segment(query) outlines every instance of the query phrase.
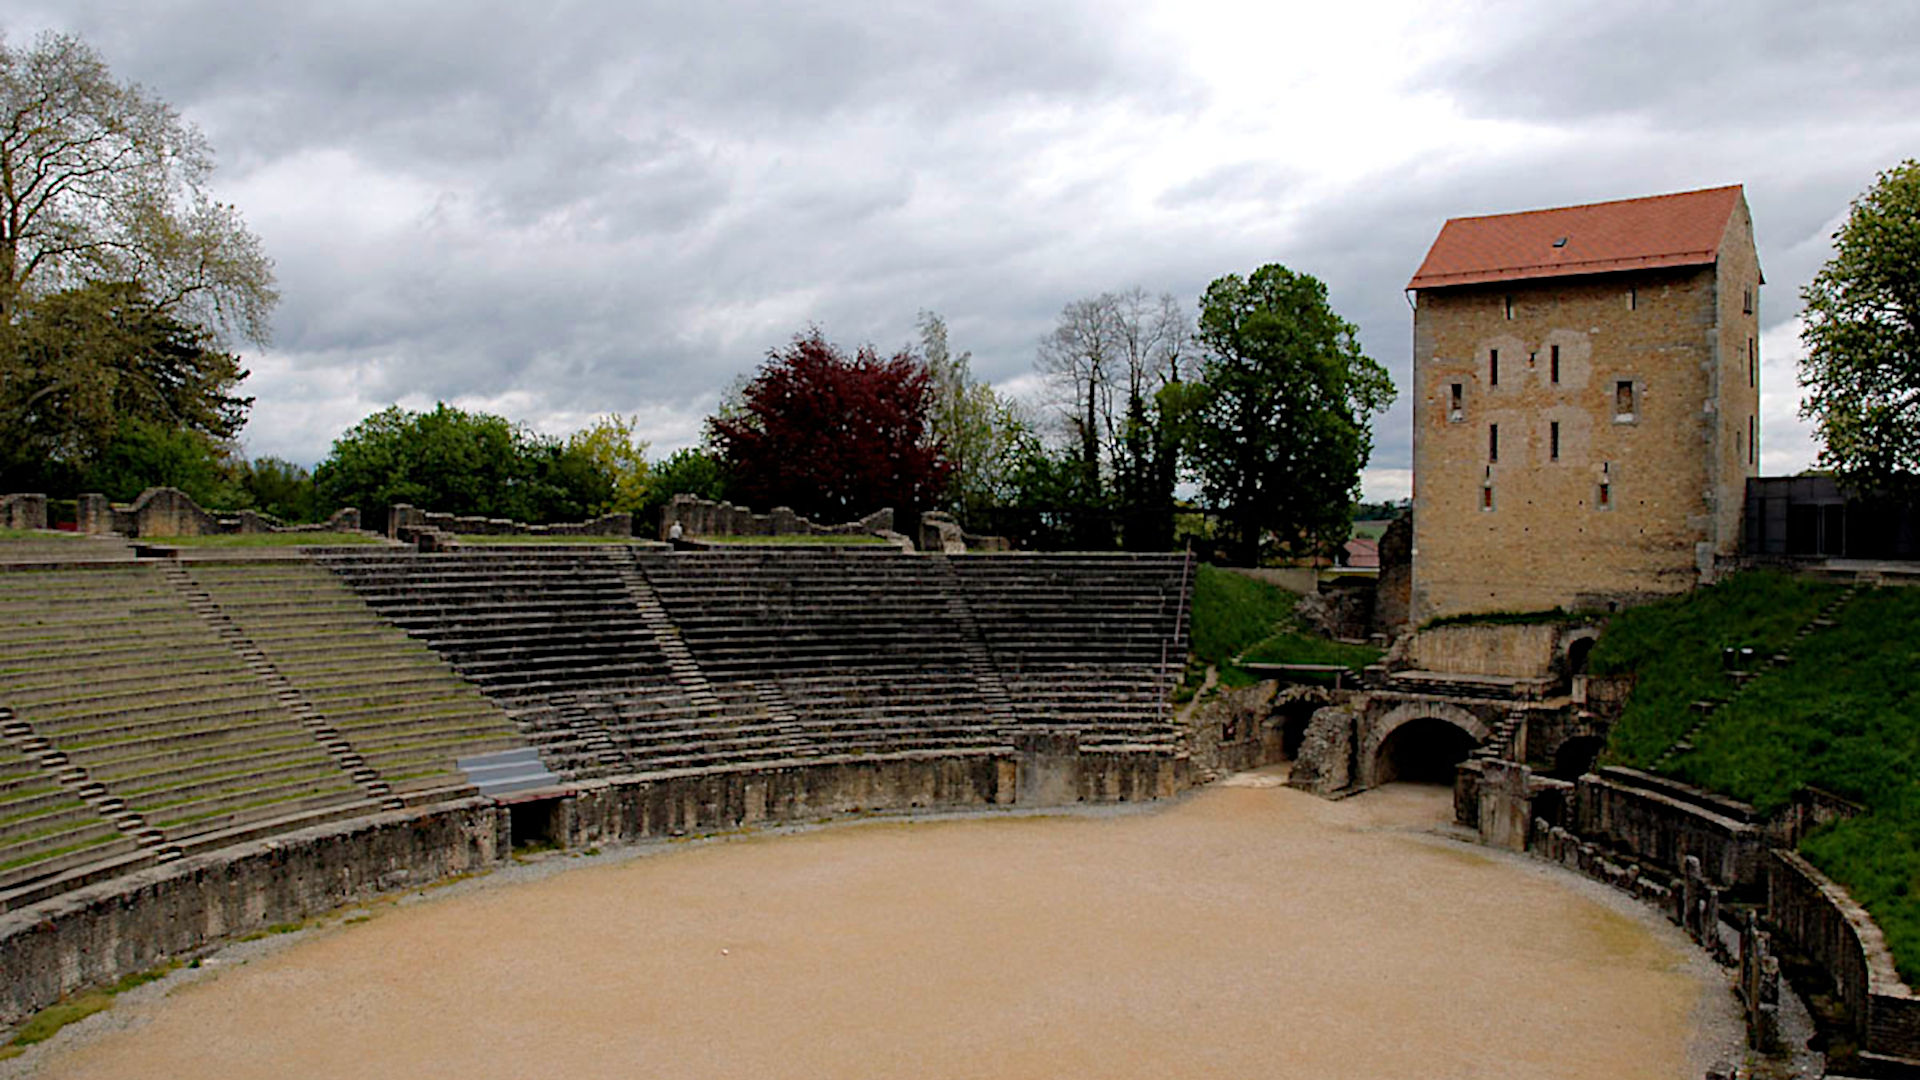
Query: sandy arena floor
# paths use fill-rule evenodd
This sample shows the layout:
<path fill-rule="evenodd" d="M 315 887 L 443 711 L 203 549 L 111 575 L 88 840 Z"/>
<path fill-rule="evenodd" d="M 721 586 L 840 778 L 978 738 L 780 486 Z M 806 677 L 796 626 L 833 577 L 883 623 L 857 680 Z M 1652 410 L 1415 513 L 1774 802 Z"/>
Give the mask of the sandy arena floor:
<path fill-rule="evenodd" d="M 1695 1078 L 1728 1009 L 1726 988 L 1666 924 L 1554 870 L 1431 835 L 1448 814 L 1448 791 L 1399 785 L 1333 804 L 1250 777 L 1147 812 L 868 823 L 652 849 L 649 857 L 573 861 L 564 873 L 513 871 L 308 934 L 286 947 L 237 947 L 212 966 L 139 992 L 19 1063 L 34 1075 L 65 1078 L 262 1077 L 755 1077 L 1048 1077 Z"/>

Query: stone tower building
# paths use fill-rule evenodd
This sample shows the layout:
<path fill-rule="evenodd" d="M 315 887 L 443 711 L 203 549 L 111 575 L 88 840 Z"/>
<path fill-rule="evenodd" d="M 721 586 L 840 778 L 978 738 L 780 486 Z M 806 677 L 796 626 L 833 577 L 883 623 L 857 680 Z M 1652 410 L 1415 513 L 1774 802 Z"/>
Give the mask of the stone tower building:
<path fill-rule="evenodd" d="M 1409 286 L 1414 306 L 1414 522 L 1411 614 L 1415 622 L 1449 614 L 1599 606 L 1682 590 L 1711 577 L 1715 557 L 1737 553 L 1745 479 L 1758 471 L 1758 265 L 1744 191 L 1732 186 L 1685 193 L 1447 221 Z"/>

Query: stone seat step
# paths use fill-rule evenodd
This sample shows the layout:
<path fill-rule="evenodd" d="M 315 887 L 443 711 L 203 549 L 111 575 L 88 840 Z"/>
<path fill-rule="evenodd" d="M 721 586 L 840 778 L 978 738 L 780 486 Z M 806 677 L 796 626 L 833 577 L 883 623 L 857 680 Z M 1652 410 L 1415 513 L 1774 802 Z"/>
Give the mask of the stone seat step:
<path fill-rule="evenodd" d="M 318 778 L 345 777 L 338 764 L 315 744 L 293 744 L 258 742 L 251 745 L 236 744 L 207 748 L 198 756 L 154 754 L 104 762 L 89 772 L 115 796 L 133 806 L 152 803 L 156 793 L 201 784 L 229 785 L 244 779 L 286 775 L 306 775 Z"/>
<path fill-rule="evenodd" d="M 18 856 L 28 861 L 0 871 L 0 911 L 12 911 L 99 881 L 121 876 L 152 865 L 153 855 L 142 850 L 136 842 L 116 831 L 101 834 L 73 850 L 52 855 Z M 13 860 L 0 858 L 0 867 Z"/>
<path fill-rule="evenodd" d="M 212 663 L 230 662 L 239 666 L 225 645 L 209 633 L 172 643 L 132 642 L 96 642 L 89 646 L 75 644 L 54 652 L 23 651 L 0 649 L 0 681 L 18 680 L 27 685 L 45 685 L 51 680 L 98 673 L 103 679 L 163 673 L 178 665 L 200 666 Z"/>
<path fill-rule="evenodd" d="M 10 684 L 6 692 L 6 700 L 18 710 L 44 704 L 80 704 L 90 701 L 145 696 L 150 697 L 157 681 L 170 690 L 187 690 L 229 684 L 245 667 L 235 659 L 217 657 L 201 664 L 191 664 L 163 672 L 129 673 L 97 678 L 89 674 L 81 684 L 71 677 L 50 679 L 43 685 L 30 685 L 25 688 Z"/>
<path fill-rule="evenodd" d="M 119 837 L 121 833 L 110 821 L 90 812 L 63 821 L 49 822 L 45 828 L 32 831 L 0 833 L 0 867 L 9 868 L 50 859 L 74 850 L 99 846 L 102 842 Z"/>
<path fill-rule="evenodd" d="M 283 835 L 303 829 L 378 813 L 382 808 L 358 791 L 273 802 L 217 813 L 205 818 L 163 829 L 167 839 L 188 855 L 235 845 L 268 836 Z"/>
<path fill-rule="evenodd" d="M 49 801 L 8 816 L 0 826 L 0 851 L 11 845 L 22 845 L 34 842 L 42 837 L 68 834 L 78 828 L 87 829 L 112 828 L 112 824 L 90 805 L 69 795 L 58 801 Z M 11 856 L 0 854 L 0 864 L 9 861 Z"/>
<path fill-rule="evenodd" d="M 321 671 L 353 668 L 370 660 L 440 664 L 445 662 L 425 643 L 394 630 L 384 638 L 369 637 L 350 642 L 329 642 L 323 638 L 309 642 L 274 642 L 270 654 L 278 664 L 310 671 Z"/>
<path fill-rule="evenodd" d="M 274 721 L 292 724 L 297 721 L 284 705 L 262 687 L 251 692 L 164 703 L 145 708 L 131 704 L 113 708 L 102 706 L 60 711 L 37 711 L 31 716 L 37 732 L 69 749 L 125 739 L 144 737 L 144 733 L 202 729 Z"/>
<path fill-rule="evenodd" d="M 443 675 L 407 679 L 391 678 L 371 680 L 357 688 L 341 684 L 306 685 L 303 680 L 290 680 L 314 708 L 329 715 L 347 715 L 376 711 L 398 716 L 416 713 L 443 711 L 456 705 L 478 710 L 486 709 L 485 698 L 469 684 Z"/>
<path fill-rule="evenodd" d="M 351 740 L 355 751 L 378 768 L 382 761 L 404 757 L 415 758 L 430 754 L 444 756 L 457 752 L 463 754 L 483 753 L 496 749 L 510 749 L 523 745 L 524 741 L 517 731 L 504 731 L 494 728 L 450 727 L 399 729 L 374 737 Z"/>

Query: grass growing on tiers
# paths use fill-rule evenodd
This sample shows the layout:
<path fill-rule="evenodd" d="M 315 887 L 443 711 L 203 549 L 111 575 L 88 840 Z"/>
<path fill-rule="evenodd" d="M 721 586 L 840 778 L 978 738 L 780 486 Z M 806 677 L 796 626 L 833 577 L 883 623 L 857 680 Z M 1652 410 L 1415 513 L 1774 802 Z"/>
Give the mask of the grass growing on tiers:
<path fill-rule="evenodd" d="M 1764 813 L 1784 808 L 1802 786 L 1814 786 L 1861 803 L 1865 813 L 1806 836 L 1800 851 L 1867 908 L 1882 929 L 1903 979 L 1920 985 L 1920 630 L 1920 590 L 1896 588 L 1863 591 L 1835 613 L 1832 623 L 1795 642 L 1792 635 L 1837 594 L 1839 588 L 1773 574 L 1745 574 L 1690 596 L 1627 612 L 1608 628 L 1594 654 L 1595 669 L 1635 671 L 1639 679 L 1609 749 L 1610 759 L 1646 765 L 1696 720 L 1687 703 L 1707 699 L 1725 701 L 1693 738 L 1694 750 L 1672 757 L 1661 773 L 1753 804 Z M 1790 646 L 1791 662 L 1767 669 L 1736 696 L 1732 680 L 1721 671 L 1719 648 L 1751 644 L 1767 656 Z"/>
<path fill-rule="evenodd" d="M 691 538 L 706 543 L 738 545 L 843 545 L 886 544 L 892 542 L 884 538 L 868 534 L 838 535 L 789 534 L 785 535 L 765 535 L 705 536 Z"/>
<path fill-rule="evenodd" d="M 1722 667 L 1721 650 L 1727 647 L 1753 647 L 1763 659 L 1786 647 L 1797 630 L 1839 591 L 1837 586 L 1818 584 L 1775 572 L 1742 573 L 1714 586 L 1623 612 L 1611 620 L 1590 657 L 1590 670 L 1597 674 L 1635 673 L 1637 682 L 1609 742 L 1608 761 L 1645 769 L 1690 728 L 1697 719 L 1693 702 L 1729 700 L 1736 685 Z"/>
<path fill-rule="evenodd" d="M 365 545 L 382 543 L 380 538 L 364 533 L 340 532 L 290 532 L 284 533 L 231 534 L 189 536 L 138 538 L 137 542 L 174 547 L 217 548 L 242 548 Z"/>
<path fill-rule="evenodd" d="M 78 539 L 80 534 L 66 531 L 0 528 L 0 541 L 29 540 L 51 540 Z"/>
<path fill-rule="evenodd" d="M 456 541 L 463 546 L 517 545 L 619 545 L 637 542 L 648 543 L 630 536 L 547 534 L 456 534 Z"/>

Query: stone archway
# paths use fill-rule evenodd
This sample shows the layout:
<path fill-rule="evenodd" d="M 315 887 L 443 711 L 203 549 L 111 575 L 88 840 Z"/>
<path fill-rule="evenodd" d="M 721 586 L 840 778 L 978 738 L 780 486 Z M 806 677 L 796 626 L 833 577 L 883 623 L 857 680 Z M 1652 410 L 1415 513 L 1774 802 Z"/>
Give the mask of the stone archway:
<path fill-rule="evenodd" d="M 1587 673 L 1589 657 L 1599 638 L 1599 631 L 1595 629 L 1574 630 L 1561 642 L 1566 660 L 1566 670 L 1569 677 Z"/>
<path fill-rule="evenodd" d="M 1484 744 L 1492 733 L 1480 719 L 1459 706 L 1435 701 L 1404 702 L 1369 724 L 1356 764 L 1363 771 L 1362 786 L 1371 787 L 1401 779 L 1451 783 L 1453 768 L 1476 747 Z"/>

